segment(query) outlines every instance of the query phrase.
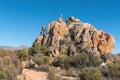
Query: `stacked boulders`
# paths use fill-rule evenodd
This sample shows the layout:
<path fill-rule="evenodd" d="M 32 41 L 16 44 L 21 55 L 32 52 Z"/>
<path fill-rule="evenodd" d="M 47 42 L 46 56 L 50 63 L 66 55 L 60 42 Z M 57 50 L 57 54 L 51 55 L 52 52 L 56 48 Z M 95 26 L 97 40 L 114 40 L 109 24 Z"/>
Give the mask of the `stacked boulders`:
<path fill-rule="evenodd" d="M 115 41 L 112 35 L 109 34 L 101 30 L 99 30 L 95 29 L 93 25 L 86 23 L 81 22 L 80 20 L 75 18 L 72 16 L 67 20 L 62 19 L 62 15 L 58 20 L 53 22 L 48 25 L 48 29 L 45 35 L 45 30 L 46 30 L 44 26 L 43 25 L 42 30 L 40 35 L 36 40 L 36 42 L 41 43 L 41 45 L 48 47 L 50 52 L 55 56 L 62 54 L 61 52 L 66 52 L 67 55 L 72 55 L 77 54 L 83 52 L 92 53 L 98 56 L 100 56 L 104 54 L 111 54 L 114 47 Z"/>

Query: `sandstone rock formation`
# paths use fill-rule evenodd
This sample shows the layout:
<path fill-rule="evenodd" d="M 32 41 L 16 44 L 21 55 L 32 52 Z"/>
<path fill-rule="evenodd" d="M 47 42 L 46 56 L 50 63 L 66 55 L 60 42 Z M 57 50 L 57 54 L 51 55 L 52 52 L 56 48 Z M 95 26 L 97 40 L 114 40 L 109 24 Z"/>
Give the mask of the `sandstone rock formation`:
<path fill-rule="evenodd" d="M 46 33 L 45 32 L 45 28 L 43 25 L 42 30 L 40 35 L 36 40 L 36 42 L 41 43 L 41 45 L 47 46 L 49 49 L 49 51 L 54 55 L 52 56 L 56 56 L 58 55 L 63 53 L 61 52 L 65 52 L 68 55 L 73 55 L 85 51 L 83 52 L 93 53 L 98 56 L 100 56 L 104 54 L 111 54 L 112 50 L 113 50 L 115 41 L 112 35 L 109 34 L 101 30 L 99 30 L 95 29 L 93 25 L 86 23 L 81 22 L 80 20 L 75 18 L 73 16 L 68 19 L 70 20 L 66 20 L 62 19 L 62 17 L 59 18 L 58 21 L 54 21 L 48 25 L 48 29 Z"/>

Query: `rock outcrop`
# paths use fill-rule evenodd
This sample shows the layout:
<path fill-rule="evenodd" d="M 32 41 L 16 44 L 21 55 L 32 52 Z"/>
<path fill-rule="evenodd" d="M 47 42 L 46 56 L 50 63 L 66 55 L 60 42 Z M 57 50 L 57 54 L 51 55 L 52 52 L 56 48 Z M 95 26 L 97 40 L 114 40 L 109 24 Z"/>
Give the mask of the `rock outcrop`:
<path fill-rule="evenodd" d="M 111 54 L 112 50 L 113 50 L 115 41 L 112 35 L 109 34 L 101 30 L 99 30 L 95 29 L 93 25 L 86 23 L 81 22 L 80 20 L 73 17 L 73 16 L 68 19 L 70 20 L 66 20 L 62 19 L 62 15 L 57 21 L 54 21 L 48 25 L 48 29 L 46 33 L 45 32 L 45 26 L 42 27 L 42 30 L 40 35 L 36 40 L 36 42 L 41 43 L 41 45 L 47 46 L 49 49 L 49 51 L 54 55 L 52 56 L 56 56 L 58 55 L 63 53 L 61 52 L 65 52 L 68 55 L 73 55 L 85 51 L 83 52 L 93 53 L 98 56 L 100 56 L 104 54 Z"/>

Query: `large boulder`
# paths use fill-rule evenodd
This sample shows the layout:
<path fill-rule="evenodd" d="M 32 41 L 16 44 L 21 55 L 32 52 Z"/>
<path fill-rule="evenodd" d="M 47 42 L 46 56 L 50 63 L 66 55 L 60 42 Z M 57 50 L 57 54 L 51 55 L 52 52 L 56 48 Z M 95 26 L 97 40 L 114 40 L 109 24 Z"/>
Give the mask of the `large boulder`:
<path fill-rule="evenodd" d="M 47 31 L 45 35 L 44 33 L 45 29 L 43 25 L 42 30 L 40 35 L 36 40 L 36 42 L 40 43 L 44 46 L 48 47 L 49 49 L 50 47 L 52 48 L 52 52 L 57 55 L 62 54 L 61 51 L 62 53 L 63 45 L 65 50 L 66 48 L 66 51 L 70 54 L 68 55 L 72 55 L 70 53 L 74 54 L 79 53 L 84 51 L 90 53 L 88 52 L 92 53 L 96 54 L 94 55 L 100 56 L 104 54 L 111 54 L 114 47 L 115 41 L 112 35 L 109 34 L 101 30 L 99 30 L 95 29 L 93 25 L 86 23 L 81 22 L 80 20 L 75 18 L 73 16 L 68 19 L 70 20 L 65 20 L 61 17 L 56 21 L 54 21 L 48 25 Z"/>

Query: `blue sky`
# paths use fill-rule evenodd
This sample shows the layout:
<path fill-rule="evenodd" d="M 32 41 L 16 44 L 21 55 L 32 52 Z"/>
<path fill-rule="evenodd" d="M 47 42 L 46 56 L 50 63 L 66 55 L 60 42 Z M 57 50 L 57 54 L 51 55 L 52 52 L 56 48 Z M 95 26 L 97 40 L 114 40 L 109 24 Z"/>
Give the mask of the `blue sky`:
<path fill-rule="evenodd" d="M 43 25 L 47 26 L 51 21 L 56 20 L 62 14 L 63 14 L 63 18 L 69 18 L 69 16 L 74 16 L 78 18 L 83 22 L 87 22 L 90 23 L 95 26 L 95 28 L 104 30 L 104 31 L 109 33 L 113 35 L 116 41 L 115 47 L 113 53 L 117 53 L 120 52 L 120 1 L 118 0 L 0 0 L 0 45 L 6 45 L 13 46 L 26 45 L 31 46 L 33 42 L 39 34 L 41 30 L 41 26 Z"/>

